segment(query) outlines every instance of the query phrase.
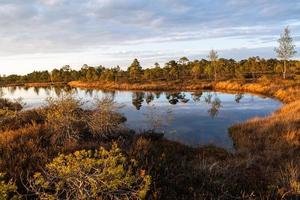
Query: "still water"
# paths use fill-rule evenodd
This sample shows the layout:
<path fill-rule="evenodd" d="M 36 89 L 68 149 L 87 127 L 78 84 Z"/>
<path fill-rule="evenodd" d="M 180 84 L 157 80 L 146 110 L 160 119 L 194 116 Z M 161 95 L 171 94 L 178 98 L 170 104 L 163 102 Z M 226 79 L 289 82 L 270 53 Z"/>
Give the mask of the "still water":
<path fill-rule="evenodd" d="M 139 132 L 145 130 L 155 127 L 159 130 L 164 132 L 166 138 L 186 144 L 194 146 L 211 144 L 228 149 L 232 149 L 232 141 L 228 133 L 227 129 L 232 125 L 257 116 L 266 116 L 273 112 L 281 106 L 280 102 L 274 99 L 248 94 L 232 94 L 220 92 L 209 91 L 187 92 L 143 92 L 121 91 L 108 91 L 92 89 L 82 89 L 66 87 L 32 87 L 28 88 L 22 87 L 5 87 L 0 89 L 0 94 L 5 98 L 13 99 L 22 98 L 26 109 L 34 108 L 45 105 L 45 99 L 48 97 L 57 97 L 66 91 L 72 91 L 77 98 L 80 98 L 86 107 L 92 107 L 94 99 L 109 96 L 113 97 L 116 102 L 124 106 L 119 111 L 126 116 L 127 120 L 126 125 L 130 128 L 134 129 Z"/>

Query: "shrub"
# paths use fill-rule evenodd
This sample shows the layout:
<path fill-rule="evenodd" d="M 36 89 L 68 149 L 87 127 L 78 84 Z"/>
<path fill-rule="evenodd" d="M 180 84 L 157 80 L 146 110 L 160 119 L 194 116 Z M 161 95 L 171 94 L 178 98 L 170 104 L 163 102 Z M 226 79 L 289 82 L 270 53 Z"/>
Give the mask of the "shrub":
<path fill-rule="evenodd" d="M 3 180 L 2 180 L 4 176 L 4 174 L 0 173 L 0 200 L 12 199 L 12 195 L 16 192 L 16 188 L 15 184 L 11 181 L 7 182 Z M 16 196 L 15 197 L 16 199 Z"/>
<path fill-rule="evenodd" d="M 39 112 L 39 110 L 25 110 L 27 111 L 15 112 L 11 112 L 7 111 L 0 113 L 0 116 L 2 116 L 0 120 L 0 130 L 15 130 L 26 126 L 26 125 L 35 123 L 40 124 L 44 122 L 44 118 L 43 117 Z"/>
<path fill-rule="evenodd" d="M 93 113 L 86 118 L 88 118 L 88 122 L 87 122 L 91 132 L 92 133 L 94 137 L 103 138 L 109 138 L 116 135 L 117 134 L 121 131 L 124 130 L 124 126 L 122 126 L 122 123 L 126 120 L 122 115 L 118 113 L 118 111 L 121 107 L 121 105 L 118 105 L 113 99 L 109 97 L 106 97 L 99 100 L 96 100 L 96 109 L 92 112 Z"/>
<path fill-rule="evenodd" d="M 32 179 L 30 187 L 40 199 L 46 199 L 141 199 L 145 198 L 147 192 L 150 184 L 150 176 L 145 175 L 144 171 L 140 171 L 140 173 L 135 173 L 135 161 L 133 160 L 129 163 L 118 147 L 114 144 L 109 152 L 103 148 L 95 151 L 89 151 L 83 150 L 67 155 L 60 155 L 57 157 L 50 163 L 46 165 L 46 169 L 41 173 L 36 173 Z"/>
<path fill-rule="evenodd" d="M 86 126 L 85 121 L 83 117 L 83 110 L 79 107 L 83 104 L 81 104 L 80 100 L 76 99 L 70 94 L 62 94 L 61 97 L 56 99 L 52 98 L 47 99 L 48 106 L 45 110 L 45 115 L 46 121 L 52 131 L 52 140 L 54 143 L 62 145 L 65 142 L 76 141 L 79 139 L 81 132 L 84 128 Z"/>
<path fill-rule="evenodd" d="M 25 177 L 27 173 L 31 173 L 36 171 L 42 165 L 47 162 L 51 154 L 56 154 L 54 145 L 49 144 L 49 139 L 48 129 L 41 125 L 32 124 L 17 130 L 13 130 L 5 131 L 0 133 L 0 165 L 1 171 L 6 173 L 8 177 L 12 177 L 15 181 Z M 19 180 L 17 184 L 21 183 Z"/>
<path fill-rule="evenodd" d="M 18 99 L 14 101 L 14 102 L 4 98 L 0 98 L 0 109 L 6 110 L 17 111 L 21 110 L 23 108 L 22 103 L 22 99 Z"/>

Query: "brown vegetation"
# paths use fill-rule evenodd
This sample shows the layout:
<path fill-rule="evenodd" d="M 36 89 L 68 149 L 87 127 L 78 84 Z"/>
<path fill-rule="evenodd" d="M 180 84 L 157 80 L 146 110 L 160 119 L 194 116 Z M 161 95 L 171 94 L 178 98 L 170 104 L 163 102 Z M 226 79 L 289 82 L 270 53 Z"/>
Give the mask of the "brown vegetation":
<path fill-rule="evenodd" d="M 230 133 L 236 146 L 237 152 L 236 154 L 245 158 L 250 158 L 260 166 L 265 166 L 264 173 L 266 177 L 272 177 L 270 185 L 276 185 L 278 194 L 279 194 L 283 197 L 291 197 L 291 195 L 299 195 L 300 173 L 299 174 L 300 152 L 300 90 L 299 83 L 290 81 L 279 81 L 266 83 L 262 88 L 258 84 L 242 86 L 246 91 L 250 90 L 255 92 L 259 90 L 275 97 L 287 103 L 287 104 L 270 116 L 252 119 L 248 121 L 234 126 L 230 128 Z M 228 82 L 225 86 L 231 85 Z"/>
<path fill-rule="evenodd" d="M 24 86 L 27 87 L 41 87 L 56 86 L 63 86 L 67 83 L 61 82 L 35 82 L 33 83 L 24 83 Z"/>
<path fill-rule="evenodd" d="M 300 81 L 294 80 L 270 79 L 266 77 L 261 77 L 256 82 L 234 81 L 222 81 L 211 83 L 188 81 L 181 83 L 170 82 L 161 84 L 160 82 L 141 84 L 127 84 L 105 83 L 71 82 L 70 85 L 80 87 L 90 87 L 116 89 L 139 90 L 192 90 L 205 87 L 206 88 L 236 92 L 247 92 L 266 95 L 277 98 L 285 103 L 282 108 L 270 116 L 262 118 L 256 118 L 234 126 L 229 130 L 235 144 L 236 152 L 232 158 L 226 158 L 223 164 L 222 173 L 227 173 L 223 182 L 224 184 L 227 177 L 238 178 L 237 184 L 244 185 L 243 191 L 249 195 L 252 191 L 256 198 L 277 198 L 281 197 L 285 198 L 299 194 L 299 190 L 300 176 L 299 178 L 300 146 Z M 144 139 L 139 142 L 146 146 L 154 144 Z M 150 147 L 144 147 L 140 149 L 141 153 Z M 226 189 L 231 186 L 232 183 L 226 183 Z M 180 152 L 172 152 L 172 154 L 179 156 Z M 168 161 L 169 166 L 176 166 L 170 161 Z M 212 197 L 210 193 L 206 198 L 216 198 L 216 196 Z M 195 171 L 194 166 L 187 171 Z M 189 162 L 183 160 L 182 166 Z M 162 194 L 170 194 L 170 191 L 166 191 Z M 222 163 L 217 158 L 218 166 Z M 227 192 L 214 191 L 219 194 Z M 152 152 L 148 154 L 152 156 L 156 154 Z M 186 171 L 183 176 L 189 175 Z M 231 169 L 226 172 L 226 167 Z M 186 194 L 182 190 L 180 194 Z M 207 193 L 202 190 L 201 194 Z M 162 181 L 159 179 L 154 182 Z M 207 157 L 205 156 L 204 160 L 206 161 Z M 182 183 L 181 186 L 188 183 Z M 156 175 L 152 175 L 154 179 Z M 252 183 L 254 188 L 251 188 Z M 222 198 L 227 198 L 223 195 Z M 190 152 L 191 155 L 195 154 Z M 160 147 L 159 149 L 166 147 Z"/>
<path fill-rule="evenodd" d="M 267 78 L 262 78 L 254 83 L 247 83 L 243 81 L 229 81 L 210 83 L 212 88 L 221 90 L 251 92 L 274 96 L 287 104 L 270 116 L 263 118 L 256 118 L 229 128 L 237 151 L 231 153 L 219 148 L 208 146 L 193 148 L 163 139 L 162 134 L 155 134 L 153 130 L 140 135 L 134 135 L 122 125 L 123 119 L 117 113 L 118 107 L 112 100 L 104 99 L 98 102 L 96 110 L 84 110 L 80 108 L 81 103 L 70 95 L 62 95 L 62 99 L 50 99 L 47 107 L 38 110 L 22 111 L 15 111 L 1 119 L 0 144 L 0 171 L 5 173 L 5 183 L 11 184 L 11 178 L 15 181 L 19 193 L 37 198 L 41 193 L 54 195 L 56 191 L 62 191 L 58 184 L 63 180 L 66 185 L 70 184 L 69 180 L 62 177 L 46 177 L 49 172 L 47 166 L 61 158 L 68 158 L 73 159 L 76 151 L 87 152 L 96 150 L 100 147 L 111 148 L 113 143 L 117 143 L 122 153 L 126 158 L 126 163 L 132 160 L 142 176 L 149 175 L 151 182 L 144 195 L 148 199 L 273 199 L 288 198 L 299 195 L 300 175 L 299 170 L 300 156 L 300 116 L 299 85 L 298 81 L 286 80 L 271 81 Z M 185 83 L 178 87 L 189 90 L 203 86 L 194 82 Z M 39 187 L 40 181 L 31 188 L 33 180 L 40 180 L 41 176 L 33 178 L 33 174 L 37 172 L 42 175 L 45 185 Z M 70 178 L 81 178 L 79 172 L 68 171 L 66 175 Z M 98 186 L 95 190 L 100 198 L 110 199 L 106 196 L 101 196 L 101 191 Z M 112 179 L 122 185 L 118 176 Z M 92 163 L 97 161 L 93 158 L 86 158 Z M 88 183 L 84 191 L 91 191 Z M 70 166 L 74 167 L 76 162 L 71 161 Z M 87 171 L 86 175 L 93 174 L 93 171 Z M 54 169 L 60 172 L 62 168 Z M 142 86 L 135 85 L 135 89 Z M 123 173 L 125 178 L 129 175 Z M 131 85 L 125 85 L 130 89 Z"/>
<path fill-rule="evenodd" d="M 174 81 L 152 82 L 133 83 L 129 83 L 123 82 L 125 83 L 115 82 L 109 82 L 104 81 L 94 82 L 70 81 L 68 84 L 73 87 L 88 88 L 92 88 L 116 90 L 135 90 L 156 91 L 181 90 L 195 90 L 208 89 L 212 89 L 212 84 L 208 82 L 204 81 L 194 81 L 190 82 Z"/>

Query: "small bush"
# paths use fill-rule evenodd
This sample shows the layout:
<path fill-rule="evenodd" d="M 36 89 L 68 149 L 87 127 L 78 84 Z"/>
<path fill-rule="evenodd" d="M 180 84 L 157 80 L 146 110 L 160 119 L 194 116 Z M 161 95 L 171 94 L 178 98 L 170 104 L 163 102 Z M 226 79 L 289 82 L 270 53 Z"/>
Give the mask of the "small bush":
<path fill-rule="evenodd" d="M 118 105 L 112 98 L 106 97 L 105 98 L 98 100 L 96 100 L 96 108 L 97 109 L 93 110 L 92 114 L 87 117 L 88 118 L 88 122 L 87 122 L 93 136 L 97 138 L 110 138 L 115 136 L 123 130 L 126 128 L 121 124 L 126 120 L 121 114 L 117 113 L 121 107 L 121 105 Z"/>
<path fill-rule="evenodd" d="M 7 111 L 6 114 L 3 114 L 0 120 L 0 130 L 15 130 L 26 126 L 27 125 L 35 123 L 40 124 L 44 122 L 44 118 L 43 117 L 38 110 L 28 110 L 19 112 L 15 113 L 15 112 L 9 114 Z M 1 113 L 0 115 L 1 117 Z"/>
<path fill-rule="evenodd" d="M 12 197 L 16 192 L 16 188 L 15 184 L 11 181 L 5 182 L 7 181 L 2 180 L 4 176 L 4 174 L 0 173 L 0 200 L 12 199 L 13 197 Z M 14 197 L 15 199 L 16 197 L 16 196 Z"/>
<path fill-rule="evenodd" d="M 39 198 L 44 199 L 144 199 L 149 188 L 150 184 L 150 176 L 144 174 L 144 172 L 135 173 L 135 161 L 128 162 L 126 158 L 117 146 L 113 145 L 110 152 L 101 147 L 98 151 L 89 151 L 83 150 L 67 155 L 61 155 L 57 157 L 50 163 L 46 165 L 46 169 L 41 173 L 36 173 L 32 179 L 30 187 Z"/>
<path fill-rule="evenodd" d="M 10 100 L 2 98 L 0 98 L 0 109 L 7 110 L 16 111 L 20 111 L 23 107 L 21 101 L 21 99 L 18 99 L 14 102 Z"/>
<path fill-rule="evenodd" d="M 69 142 L 76 141 L 79 139 L 81 132 L 84 128 L 86 126 L 85 121 L 83 117 L 83 110 L 80 108 L 81 104 L 80 100 L 75 99 L 71 94 L 62 94 L 60 98 L 55 99 L 53 98 L 48 98 L 47 101 L 48 104 L 45 110 L 45 115 L 46 121 L 52 131 L 52 140 L 54 143 L 62 145 L 65 142 Z"/>

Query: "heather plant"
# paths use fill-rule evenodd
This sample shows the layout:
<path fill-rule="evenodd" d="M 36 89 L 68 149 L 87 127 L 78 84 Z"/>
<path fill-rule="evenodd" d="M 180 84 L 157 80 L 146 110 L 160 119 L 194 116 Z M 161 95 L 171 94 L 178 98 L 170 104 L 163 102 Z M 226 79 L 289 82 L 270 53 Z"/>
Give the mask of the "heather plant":
<path fill-rule="evenodd" d="M 137 170 L 136 161 L 132 160 L 129 161 L 122 153 L 115 143 L 109 151 L 101 147 L 97 150 L 93 151 L 89 150 L 81 150 L 68 155 L 61 154 L 48 164 L 46 166 L 42 173 L 39 172 L 35 174 L 31 181 L 30 187 L 35 194 L 41 199 L 144 199 L 150 186 L 151 178 L 142 170 Z"/>

